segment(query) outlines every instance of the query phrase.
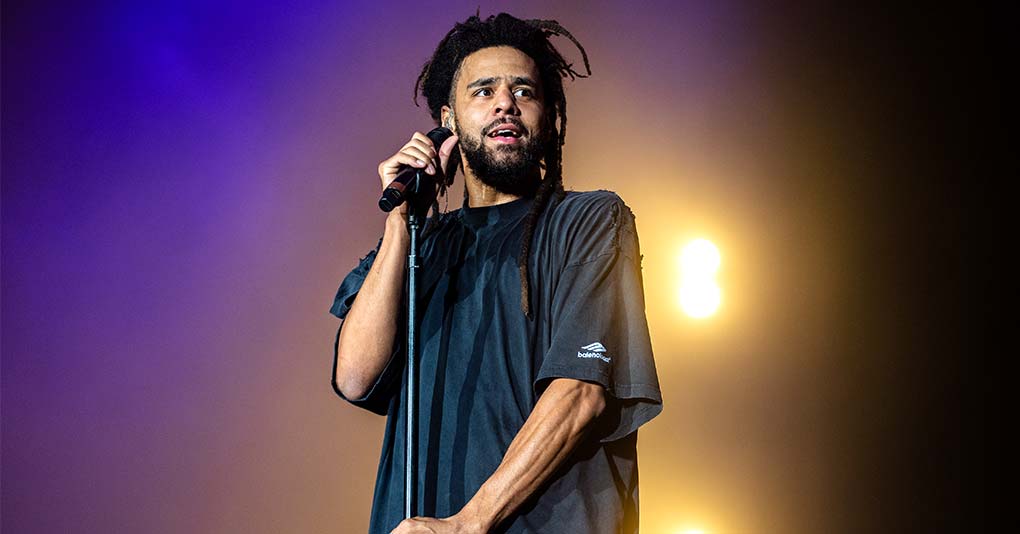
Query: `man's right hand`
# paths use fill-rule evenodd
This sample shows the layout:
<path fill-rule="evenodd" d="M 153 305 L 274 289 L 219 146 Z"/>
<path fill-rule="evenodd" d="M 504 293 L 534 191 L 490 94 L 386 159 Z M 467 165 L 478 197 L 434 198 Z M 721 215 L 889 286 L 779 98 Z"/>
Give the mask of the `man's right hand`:
<path fill-rule="evenodd" d="M 457 136 L 453 135 L 444 142 L 437 153 L 432 143 L 424 133 L 414 132 L 411 139 L 396 153 L 379 164 L 378 171 L 381 181 L 383 190 L 394 180 L 404 165 L 416 168 L 424 168 L 426 173 L 435 175 L 436 164 L 437 160 L 444 174 L 448 166 L 448 161 L 453 148 L 458 140 Z M 402 218 L 407 219 L 407 204 L 405 201 L 395 210 Z"/>

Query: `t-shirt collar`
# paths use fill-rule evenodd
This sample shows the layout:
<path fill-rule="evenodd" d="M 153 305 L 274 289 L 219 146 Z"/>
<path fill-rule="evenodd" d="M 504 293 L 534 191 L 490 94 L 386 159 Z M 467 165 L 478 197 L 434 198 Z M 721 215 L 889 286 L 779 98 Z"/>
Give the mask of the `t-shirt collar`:
<path fill-rule="evenodd" d="M 461 220 L 467 226 L 474 228 L 497 225 L 518 219 L 525 214 L 532 205 L 533 197 L 522 197 L 505 203 L 488 206 L 470 207 L 466 205 L 461 209 Z"/>

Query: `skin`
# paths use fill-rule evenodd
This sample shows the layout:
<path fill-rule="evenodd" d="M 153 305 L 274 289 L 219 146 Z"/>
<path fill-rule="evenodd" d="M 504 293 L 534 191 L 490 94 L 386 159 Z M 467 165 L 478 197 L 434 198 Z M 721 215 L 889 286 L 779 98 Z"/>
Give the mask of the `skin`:
<path fill-rule="evenodd" d="M 604 389 L 599 385 L 561 377 L 552 381 L 539 399 L 534 409 L 510 445 L 501 463 L 460 512 L 448 518 L 417 517 L 403 520 L 390 534 L 422 534 L 485 533 L 510 515 L 542 485 L 588 433 L 592 423 L 605 408 Z"/>
<path fill-rule="evenodd" d="M 402 521 L 391 534 L 485 533 L 506 518 L 539 489 L 585 437 L 607 404 L 603 386 L 569 378 L 552 379 L 512 442 L 499 466 L 458 514 L 445 518 L 416 517 Z M 498 141 L 483 135 L 489 127 L 511 116 L 523 123 L 529 136 L 541 131 L 544 103 L 538 70 L 530 57 L 511 47 L 492 47 L 477 51 L 463 59 L 452 94 L 452 106 L 443 106 L 442 121 L 456 133 L 437 152 L 423 133 L 418 132 L 396 153 L 379 164 L 378 172 L 384 189 L 404 164 L 434 172 L 437 164 L 445 171 L 453 148 L 461 136 L 471 136 L 493 150 Z M 334 386 L 351 400 L 364 397 L 392 355 L 399 328 L 398 316 L 409 238 L 406 227 L 406 208 L 402 207 L 389 213 L 380 250 L 340 330 Z M 497 191 L 481 181 L 462 158 L 469 207 L 500 205 L 521 197 Z M 514 152 L 497 152 L 497 157 L 519 157 Z"/>
<path fill-rule="evenodd" d="M 517 154 L 494 150 L 499 142 L 483 134 L 494 124 L 512 117 L 522 122 L 528 132 L 518 140 L 521 144 L 540 131 L 545 110 L 540 74 L 533 60 L 515 48 L 502 46 L 480 50 L 464 58 L 456 77 L 452 95 L 453 107 L 444 106 L 442 110 L 442 123 L 449 124 L 457 135 L 472 139 L 493 151 L 498 159 L 517 157 Z M 461 158 L 471 207 L 499 204 L 517 199 L 519 196 L 497 191 L 480 180 L 465 158 Z M 539 169 L 535 168 L 533 172 L 539 174 Z"/>

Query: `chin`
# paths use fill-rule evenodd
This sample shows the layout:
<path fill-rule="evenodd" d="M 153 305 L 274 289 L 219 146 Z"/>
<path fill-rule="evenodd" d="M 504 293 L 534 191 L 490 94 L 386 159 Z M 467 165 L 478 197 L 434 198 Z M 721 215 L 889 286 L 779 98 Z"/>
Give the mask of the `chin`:
<path fill-rule="evenodd" d="M 520 144 L 513 145 L 499 144 L 491 148 L 491 153 L 496 156 L 515 156 L 519 157 L 524 151 L 524 145 Z"/>

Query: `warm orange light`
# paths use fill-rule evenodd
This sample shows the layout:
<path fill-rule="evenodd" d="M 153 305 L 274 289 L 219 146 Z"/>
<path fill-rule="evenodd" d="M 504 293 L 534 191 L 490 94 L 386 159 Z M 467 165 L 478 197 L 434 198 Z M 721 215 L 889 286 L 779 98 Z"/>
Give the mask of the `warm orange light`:
<path fill-rule="evenodd" d="M 715 277 L 721 263 L 721 258 L 718 248 L 711 242 L 706 239 L 696 239 L 687 244 L 682 250 L 680 258 L 681 282 L 679 294 L 680 306 L 688 316 L 699 319 L 709 317 L 717 311 L 721 303 L 721 289 L 716 282 Z"/>

